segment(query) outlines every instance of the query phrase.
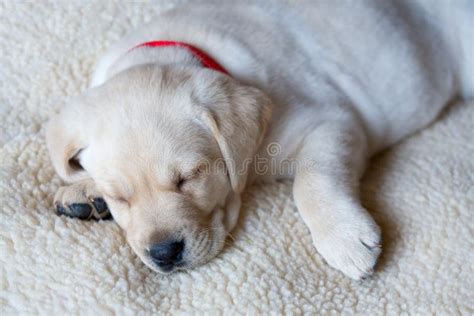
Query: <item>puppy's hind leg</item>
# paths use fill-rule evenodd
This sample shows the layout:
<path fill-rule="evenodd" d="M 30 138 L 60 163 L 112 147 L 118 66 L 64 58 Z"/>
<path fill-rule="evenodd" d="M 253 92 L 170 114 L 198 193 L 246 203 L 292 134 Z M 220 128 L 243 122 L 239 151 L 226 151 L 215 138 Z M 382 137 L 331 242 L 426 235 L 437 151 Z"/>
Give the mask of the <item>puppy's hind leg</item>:
<path fill-rule="evenodd" d="M 92 219 L 99 220 L 104 220 L 112 218 L 111 214 L 106 203 L 97 190 L 95 184 L 92 179 L 86 179 L 74 183 L 68 186 L 60 187 L 55 196 L 54 201 L 57 215 L 63 215 L 74 218 L 78 218 L 82 220 L 88 220 Z"/>
<path fill-rule="evenodd" d="M 298 167 L 293 190 L 295 201 L 301 215 L 310 230 L 314 244 L 328 264 L 354 279 L 362 279 L 372 273 L 374 265 L 381 251 L 380 244 L 380 229 L 359 201 L 359 179 L 362 173 L 366 160 L 366 143 L 365 136 L 360 128 L 337 122 L 328 122 L 318 127 L 305 138 L 303 146 L 298 156 Z"/>

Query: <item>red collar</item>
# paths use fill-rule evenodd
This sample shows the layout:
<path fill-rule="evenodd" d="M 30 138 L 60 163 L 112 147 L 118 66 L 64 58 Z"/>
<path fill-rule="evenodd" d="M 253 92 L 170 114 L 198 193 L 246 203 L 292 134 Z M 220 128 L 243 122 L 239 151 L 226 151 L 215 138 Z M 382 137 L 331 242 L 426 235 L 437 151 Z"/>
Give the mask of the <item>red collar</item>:
<path fill-rule="evenodd" d="M 172 41 L 150 41 L 138 45 L 132 48 L 131 50 L 142 47 L 182 47 L 186 49 L 195 57 L 199 60 L 203 67 L 206 67 L 218 71 L 227 75 L 230 75 L 224 68 L 211 57 L 201 50 L 193 46 L 182 42 Z"/>

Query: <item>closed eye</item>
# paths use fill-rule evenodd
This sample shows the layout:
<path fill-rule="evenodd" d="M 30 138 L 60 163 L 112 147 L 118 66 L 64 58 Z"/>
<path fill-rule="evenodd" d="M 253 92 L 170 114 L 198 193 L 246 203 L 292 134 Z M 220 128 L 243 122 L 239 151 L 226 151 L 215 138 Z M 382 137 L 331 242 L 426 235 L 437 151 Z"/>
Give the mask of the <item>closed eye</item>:
<path fill-rule="evenodd" d="M 178 178 L 178 180 L 176 182 L 176 186 L 180 191 L 184 185 L 188 182 L 199 177 L 200 176 L 204 173 L 204 168 L 203 166 L 199 166 L 195 168 L 194 168 L 192 172 L 187 176 L 180 175 Z"/>
<path fill-rule="evenodd" d="M 180 176 L 177 182 L 176 181 L 176 186 L 180 191 L 182 187 L 186 181 L 186 179 L 185 178 Z"/>

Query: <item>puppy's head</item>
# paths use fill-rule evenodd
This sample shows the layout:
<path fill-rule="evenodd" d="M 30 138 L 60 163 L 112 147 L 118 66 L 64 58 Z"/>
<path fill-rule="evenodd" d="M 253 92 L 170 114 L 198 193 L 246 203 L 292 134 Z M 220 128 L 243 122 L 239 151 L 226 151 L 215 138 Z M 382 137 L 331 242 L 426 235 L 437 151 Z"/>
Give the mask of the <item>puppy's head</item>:
<path fill-rule="evenodd" d="M 108 204 L 114 218 L 125 232 L 128 242 L 143 262 L 156 271 L 166 273 L 176 269 L 186 269 L 206 262 L 222 249 L 226 236 L 236 223 L 240 207 L 240 194 L 246 184 L 249 164 L 263 136 L 271 111 L 270 101 L 257 89 L 241 85 L 231 78 L 208 69 L 173 68 L 144 65 L 122 72 L 103 85 L 92 89 L 69 103 L 58 116 L 52 119 L 48 128 L 47 142 L 53 164 L 60 176 L 69 182 L 84 178 L 92 178 Z"/>

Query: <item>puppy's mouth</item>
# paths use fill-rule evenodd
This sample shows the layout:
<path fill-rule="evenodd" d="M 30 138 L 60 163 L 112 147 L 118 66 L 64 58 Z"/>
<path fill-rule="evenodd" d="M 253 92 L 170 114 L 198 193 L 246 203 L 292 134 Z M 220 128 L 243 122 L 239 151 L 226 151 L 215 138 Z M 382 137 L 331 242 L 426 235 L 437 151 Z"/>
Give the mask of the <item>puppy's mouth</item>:
<path fill-rule="evenodd" d="M 210 260 L 218 254 L 223 247 L 226 234 L 224 227 L 217 229 L 202 229 L 199 233 L 191 234 L 192 238 L 190 237 L 179 240 L 168 240 L 150 246 L 144 251 L 144 255 L 140 256 L 143 262 L 153 270 L 162 274 L 170 274 L 174 272 L 191 269 L 202 265 Z"/>
<path fill-rule="evenodd" d="M 181 262 L 169 264 L 164 264 L 159 265 L 155 263 L 155 267 L 156 267 L 154 270 L 162 274 L 170 274 L 176 271 L 182 270 L 186 270 L 188 268 L 186 262 L 184 261 Z"/>
<path fill-rule="evenodd" d="M 144 245 L 140 239 L 135 239 L 127 237 L 127 241 L 134 251 L 146 265 L 154 271 L 163 274 L 169 274 L 174 272 L 192 269 L 204 264 L 219 254 L 224 247 L 228 232 L 223 220 L 223 210 L 214 213 L 210 220 L 202 221 L 189 221 L 179 228 L 170 231 L 165 235 L 166 227 L 158 228 L 144 237 L 148 242 Z M 158 240 L 155 236 L 161 236 Z M 150 235 L 156 238 L 149 238 Z"/>

